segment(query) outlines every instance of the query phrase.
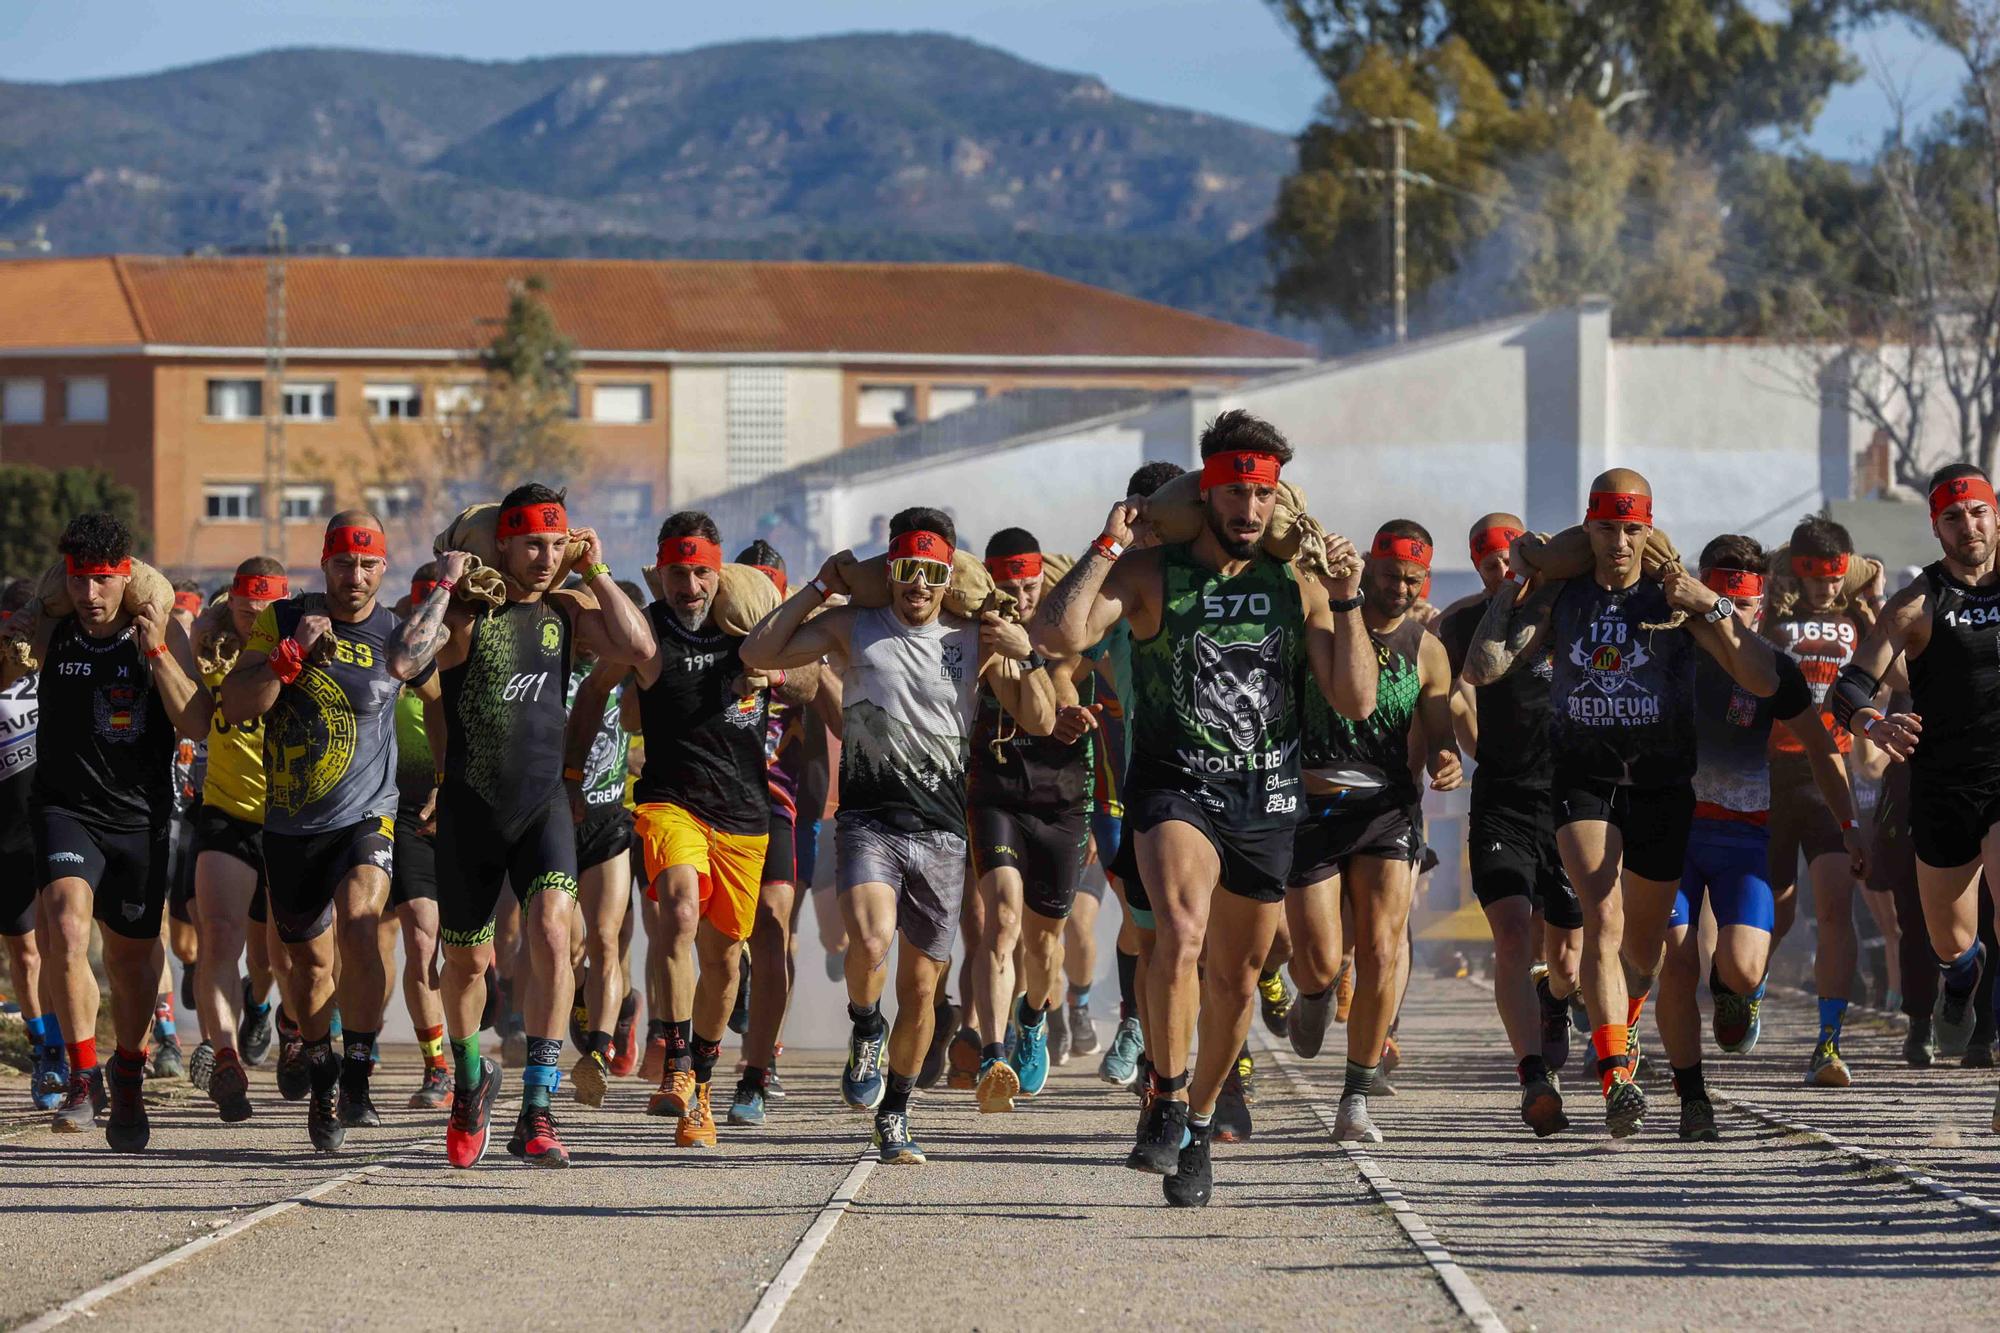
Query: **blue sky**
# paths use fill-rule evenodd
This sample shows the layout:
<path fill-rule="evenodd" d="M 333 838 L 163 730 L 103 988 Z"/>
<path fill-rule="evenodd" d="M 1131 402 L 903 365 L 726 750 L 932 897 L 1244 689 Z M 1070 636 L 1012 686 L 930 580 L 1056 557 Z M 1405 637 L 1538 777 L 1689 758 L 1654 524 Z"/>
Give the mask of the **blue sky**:
<path fill-rule="evenodd" d="M 498 60 L 583 51 L 631 53 L 679 50 L 723 41 L 859 30 L 939 29 L 970 37 L 1059 68 L 1094 73 L 1122 94 L 1214 112 L 1291 133 L 1307 122 L 1323 88 L 1261 0 L 758 0 L 734 5 L 692 0 L 592 0 L 564 5 L 534 0 L 34 0 L 0 0 L 0 80 L 61 81 L 139 73 L 277 46 L 342 45 Z M 1888 121 L 1888 99 L 1874 75 L 1833 95 L 1810 143 L 1835 157 L 1863 155 Z M 1865 57 L 1898 85 L 1947 90 L 1957 84 L 1950 60 L 1901 28 L 1883 28 L 1858 40 Z M 1935 90 L 1922 104 L 1936 111 L 1949 93 Z"/>

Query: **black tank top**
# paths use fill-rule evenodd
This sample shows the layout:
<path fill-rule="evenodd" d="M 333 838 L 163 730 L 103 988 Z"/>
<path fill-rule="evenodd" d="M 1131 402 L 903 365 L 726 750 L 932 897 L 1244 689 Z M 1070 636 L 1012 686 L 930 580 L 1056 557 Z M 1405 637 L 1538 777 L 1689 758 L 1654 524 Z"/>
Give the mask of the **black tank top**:
<path fill-rule="evenodd" d="M 1054 811 L 1080 809 L 1090 801 L 1093 789 L 1094 760 L 1093 735 L 1087 734 L 1074 744 L 1023 734 L 1007 715 L 990 689 L 983 684 L 978 692 L 971 744 L 968 797 L 971 805 Z M 1078 684 L 1079 702 L 1088 708 L 1094 700 L 1094 674 Z"/>
<path fill-rule="evenodd" d="M 134 831 L 166 821 L 172 813 L 175 734 L 130 629 L 101 641 L 85 634 L 73 616 L 56 624 L 41 670 L 38 733 L 38 758 L 33 771 L 33 802 L 44 808 L 60 809 L 88 825 L 110 831 Z"/>
<path fill-rule="evenodd" d="M 1531 659 L 1520 661 L 1496 683 L 1474 687 L 1478 745 L 1472 787 L 1474 805 L 1505 799 L 1515 793 L 1547 793 L 1551 782 L 1549 745 L 1550 687 L 1553 673 L 1549 641 L 1542 642 Z M 1438 628 L 1455 678 L 1462 672 L 1488 601 L 1475 601 L 1445 617 Z M 1517 586 L 1508 582 L 1497 595 L 1513 598 Z"/>
<path fill-rule="evenodd" d="M 664 603 L 655 602 L 647 609 L 663 659 L 658 679 L 639 694 L 646 761 L 634 793 L 639 804 L 667 802 L 683 807 L 717 830 L 751 836 L 769 831 L 770 807 L 764 744 L 768 701 L 762 690 L 748 698 L 739 697 L 732 686 L 742 671 L 739 653 L 742 639 L 716 630 L 711 622 L 690 633 Z"/>
<path fill-rule="evenodd" d="M 1932 612 L 1929 645 L 1908 663 L 1913 706 L 1923 723 L 1923 736 L 1911 760 L 1912 768 L 1934 778 L 1960 780 L 1967 777 L 2000 774 L 2000 583 L 1977 587 L 1961 583 L 1936 562 L 1923 570 Z"/>
<path fill-rule="evenodd" d="M 566 700 L 570 666 L 570 628 L 566 617 L 545 599 L 532 602 L 512 602 L 478 612 L 466 661 L 441 673 L 441 684 L 447 712 L 446 790 L 441 799 L 470 794 L 483 802 L 501 829 L 514 829 L 546 807 L 560 786 L 567 715 Z"/>
<path fill-rule="evenodd" d="M 1695 771 L 1697 757 L 1693 707 L 1696 644 L 1685 629 L 1645 630 L 1642 624 L 1666 622 L 1671 613 L 1660 585 L 1646 580 L 1626 589 L 1605 590 L 1588 577 L 1568 580 L 1558 594 L 1552 612 L 1551 746 L 1557 774 L 1614 781 L 1640 787 L 1687 781 Z"/>
<path fill-rule="evenodd" d="M 1371 634 L 1379 666 L 1375 710 L 1366 718 L 1356 723 L 1335 713 L 1308 672 L 1296 690 L 1303 703 L 1303 762 L 1307 770 L 1334 770 L 1345 778 L 1364 778 L 1379 781 L 1382 800 L 1407 805 L 1421 799 L 1410 765 L 1409 739 L 1420 694 L 1419 654 L 1426 628 L 1417 620 L 1407 617 L 1392 629 Z"/>

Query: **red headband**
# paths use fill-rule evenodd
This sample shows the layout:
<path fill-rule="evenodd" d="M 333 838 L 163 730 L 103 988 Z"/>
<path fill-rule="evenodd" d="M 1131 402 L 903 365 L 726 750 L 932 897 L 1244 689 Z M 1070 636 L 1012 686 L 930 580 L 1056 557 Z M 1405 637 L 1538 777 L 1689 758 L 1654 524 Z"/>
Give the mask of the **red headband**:
<path fill-rule="evenodd" d="M 1702 575 L 1705 586 L 1718 593 L 1731 598 L 1760 598 L 1764 591 L 1764 578 L 1755 572 L 1724 568 L 1715 568 L 1707 571 Z"/>
<path fill-rule="evenodd" d="M 1231 451 L 1210 455 L 1203 463 L 1200 486 L 1201 491 L 1232 484 L 1275 485 L 1279 479 L 1281 463 L 1274 454 L 1248 451 Z"/>
<path fill-rule="evenodd" d="M 269 601 L 283 599 L 289 595 L 288 577 L 284 575 L 238 573 L 233 579 L 231 594 L 256 601 Z"/>
<path fill-rule="evenodd" d="M 322 563 L 342 553 L 386 559 L 386 537 L 380 530 L 349 526 L 332 528 L 327 532 L 323 546 Z"/>
<path fill-rule="evenodd" d="M 912 530 L 892 539 L 889 546 L 888 556 L 891 560 L 908 558 L 932 560 L 948 565 L 952 563 L 954 552 L 953 545 L 937 533 L 920 530 Z"/>
<path fill-rule="evenodd" d="M 1523 529 L 1503 525 L 1490 527 L 1473 534 L 1470 543 L 1471 562 L 1475 567 L 1491 554 L 1509 549 L 1514 538 L 1522 534 Z"/>
<path fill-rule="evenodd" d="M 1790 565 L 1794 575 L 1801 578 L 1833 578 L 1844 577 L 1849 570 L 1850 558 L 1846 553 L 1835 557 L 1818 557 L 1795 555 L 1791 557 Z"/>
<path fill-rule="evenodd" d="M 766 565 L 753 565 L 752 567 L 765 574 L 777 589 L 781 597 L 787 593 L 788 585 L 787 577 L 784 571 L 774 566 Z"/>
<path fill-rule="evenodd" d="M 1650 525 L 1652 521 L 1652 500 L 1651 496 L 1616 492 L 1590 492 L 1585 521 L 1634 522 Z"/>
<path fill-rule="evenodd" d="M 1370 554 L 1372 558 L 1404 561 L 1418 565 L 1426 570 L 1430 568 L 1433 548 L 1421 539 L 1378 532 L 1371 547 Z"/>
<path fill-rule="evenodd" d="M 205 602 L 200 592 L 180 591 L 174 594 L 174 605 L 176 609 L 186 611 L 197 616 L 204 608 Z"/>
<path fill-rule="evenodd" d="M 656 560 L 659 566 L 684 565 L 720 570 L 722 564 L 721 548 L 718 543 L 699 536 L 669 537 L 660 543 Z"/>
<path fill-rule="evenodd" d="M 426 601 L 438 585 L 438 580 L 434 579 L 413 578 L 411 585 L 411 599 L 413 604 L 419 604 Z"/>
<path fill-rule="evenodd" d="M 985 561 L 986 567 L 995 578 L 1011 580 L 1036 578 L 1042 574 L 1044 566 L 1043 557 L 1038 551 L 1013 555 L 988 557 Z"/>
<path fill-rule="evenodd" d="M 1942 482 L 1930 492 L 1929 500 L 1931 517 L 1934 521 L 1948 508 L 1955 504 L 1973 501 L 1982 501 L 1990 507 L 1998 507 L 1992 486 L 1986 479 L 1976 476 L 1962 476 Z"/>
<path fill-rule="evenodd" d="M 114 562 L 79 557 L 65 554 L 66 573 L 71 577 L 96 577 L 129 576 L 133 570 L 130 556 Z"/>
<path fill-rule="evenodd" d="M 532 502 L 502 510 L 497 523 L 496 534 L 499 539 L 528 535 L 549 534 L 567 536 L 569 529 L 565 506 L 555 502 Z"/>

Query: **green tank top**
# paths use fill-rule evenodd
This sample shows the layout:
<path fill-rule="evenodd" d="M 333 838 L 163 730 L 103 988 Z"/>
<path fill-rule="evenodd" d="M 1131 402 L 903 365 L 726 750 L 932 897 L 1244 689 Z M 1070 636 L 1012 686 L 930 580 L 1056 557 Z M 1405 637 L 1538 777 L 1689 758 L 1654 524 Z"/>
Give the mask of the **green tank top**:
<path fill-rule="evenodd" d="M 406 688 L 398 698 L 395 708 L 395 734 L 397 749 L 396 777 L 399 795 L 399 815 L 415 816 L 429 797 L 435 779 L 434 757 L 427 738 L 423 699 L 415 692 Z"/>
<path fill-rule="evenodd" d="M 1294 823 L 1298 811 L 1300 714 L 1293 690 L 1305 666 L 1303 598 L 1290 566 L 1259 554 L 1241 573 L 1228 578 L 1198 562 L 1188 544 L 1163 547 L 1161 627 L 1152 638 L 1133 640 L 1130 703 L 1132 754 L 1127 787 L 1198 785 L 1203 805 L 1229 828 L 1249 829 Z"/>
<path fill-rule="evenodd" d="M 582 787 L 585 804 L 593 812 L 621 804 L 625 796 L 630 737 L 621 724 L 620 715 L 624 686 L 621 681 L 608 695 L 584 765 Z M 567 693 L 573 704 L 578 689 L 591 673 L 591 667 L 579 667 L 572 670 Z"/>

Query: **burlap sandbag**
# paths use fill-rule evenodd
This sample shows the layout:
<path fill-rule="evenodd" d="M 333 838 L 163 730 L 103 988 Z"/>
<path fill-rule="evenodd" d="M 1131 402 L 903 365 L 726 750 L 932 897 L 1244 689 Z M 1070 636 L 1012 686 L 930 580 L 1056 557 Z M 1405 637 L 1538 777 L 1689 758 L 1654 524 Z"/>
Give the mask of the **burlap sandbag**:
<path fill-rule="evenodd" d="M 1515 540 L 1512 552 L 1531 569 L 1549 580 L 1586 577 L 1594 570 L 1595 563 L 1588 532 L 1582 524 L 1553 535 L 1525 534 Z M 1686 572 L 1680 555 L 1664 529 L 1649 528 L 1646 544 L 1641 554 L 1641 570 L 1645 577 L 1659 582 L 1669 570 Z M 1664 622 L 1639 626 L 1649 630 L 1678 628 L 1686 621 L 1686 613 L 1675 608 Z"/>
<path fill-rule="evenodd" d="M 1042 589 L 1044 597 L 1072 571 L 1076 563 L 1076 557 L 1065 554 L 1051 554 L 1045 553 L 1043 557 L 1043 582 Z"/>
<path fill-rule="evenodd" d="M 482 503 L 467 507 L 434 539 L 433 552 L 437 555 L 453 550 L 466 552 L 474 557 L 465 574 L 454 586 L 453 595 L 456 599 L 498 606 L 507 601 L 505 581 L 501 573 L 496 534 L 500 506 L 496 503 Z M 556 579 L 557 586 L 582 562 L 587 550 L 586 543 L 572 536 Z"/>
<path fill-rule="evenodd" d="M 1145 501 L 1144 515 L 1162 542 L 1179 543 L 1196 540 L 1205 524 L 1199 472 L 1188 472 L 1164 484 Z M 1277 506 L 1261 544 L 1266 553 L 1277 559 L 1291 561 L 1299 552 L 1302 534 L 1296 530 L 1297 520 L 1308 509 L 1303 491 L 1291 482 L 1279 481 Z"/>
<path fill-rule="evenodd" d="M 747 636 L 763 618 L 776 608 L 783 600 L 767 574 L 753 566 L 725 562 L 721 569 L 718 586 L 710 613 L 711 622 L 724 633 L 736 636 Z M 641 569 L 643 579 L 654 601 L 665 600 L 662 567 L 652 566 Z"/>
<path fill-rule="evenodd" d="M 964 550 L 954 552 L 951 585 L 944 598 L 944 610 L 964 618 L 976 618 L 988 609 L 1010 614 L 1013 604 L 1013 597 L 996 591 L 990 573 L 979 558 Z M 887 555 L 860 560 L 848 550 L 835 556 L 840 575 L 852 594 L 853 604 L 878 609 L 890 605 Z"/>
<path fill-rule="evenodd" d="M 14 615 L 0 634 L 0 653 L 20 668 L 39 669 L 39 663 L 34 660 L 33 643 L 43 619 L 52 620 L 71 615 L 75 609 L 68 592 L 65 563 L 58 561 L 47 569 L 38 581 L 37 594 L 21 614 Z M 134 613 L 142 606 L 151 605 L 163 620 L 173 609 L 173 586 L 157 569 L 135 557 L 123 601 L 124 611 Z"/>
<path fill-rule="evenodd" d="M 1801 593 L 1800 582 L 1791 570 L 1789 545 L 1785 544 L 1767 554 L 1766 616 L 1774 619 L 1789 615 L 1796 605 Z M 1851 612 L 1866 625 L 1874 624 L 1874 612 L 1860 596 L 1882 572 L 1881 564 L 1867 557 L 1856 555 L 1849 562 L 1848 571 L 1835 596 L 1832 609 L 1838 612 Z"/>

